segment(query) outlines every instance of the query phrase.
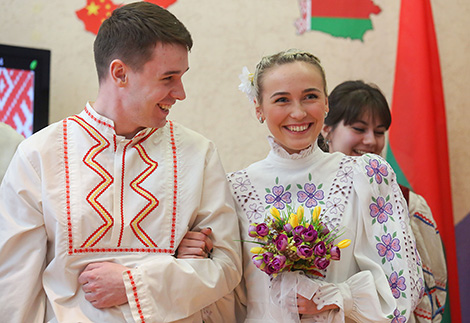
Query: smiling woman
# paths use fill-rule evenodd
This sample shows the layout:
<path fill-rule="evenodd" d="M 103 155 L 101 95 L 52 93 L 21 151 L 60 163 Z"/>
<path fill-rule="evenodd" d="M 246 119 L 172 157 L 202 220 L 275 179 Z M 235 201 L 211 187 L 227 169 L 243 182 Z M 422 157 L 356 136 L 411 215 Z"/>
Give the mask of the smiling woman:
<path fill-rule="evenodd" d="M 239 219 L 243 244 L 244 282 L 237 290 L 241 305 L 238 317 L 240 322 L 357 322 L 408 321 L 423 292 L 422 268 L 416 254 L 404 197 L 395 193 L 398 189 L 395 174 L 385 160 L 376 155 L 348 156 L 341 153 L 330 154 L 322 151 L 316 144 L 328 106 L 325 75 L 318 59 L 306 51 L 288 50 L 263 58 L 258 65 L 252 82 L 246 70 L 242 77 L 248 76 L 241 87 L 255 104 L 256 114 L 261 123 L 265 121 L 271 133 L 269 138 L 271 150 L 266 158 L 238 171 L 227 175 Z M 264 212 L 274 206 L 282 212 L 302 206 L 310 208 L 320 205 L 322 218 L 329 232 L 341 233 L 341 239 L 352 240 L 351 246 L 341 251 L 341 260 L 330 263 L 327 270 L 318 265 L 319 276 L 299 275 L 290 271 L 271 278 L 261 268 L 272 265 L 273 253 L 256 247 L 257 253 L 253 255 L 250 234 L 255 222 L 270 221 L 271 217 Z M 310 252 L 305 245 L 297 245 L 297 254 Z M 289 294 L 282 287 L 279 294 L 274 293 L 279 285 L 287 287 Z"/>
<path fill-rule="evenodd" d="M 329 97 L 330 107 L 330 112 L 325 121 L 325 125 L 321 134 L 326 138 L 324 150 L 331 152 L 340 152 L 352 156 L 360 156 L 368 153 L 381 154 L 385 144 L 385 134 L 391 124 L 391 114 L 386 100 L 379 88 L 371 84 L 367 84 L 362 81 L 347 81 L 338 85 L 331 93 Z M 433 323 L 441 321 L 445 305 L 447 292 L 446 288 L 447 276 L 446 262 L 442 243 L 438 228 L 428 205 L 422 196 L 416 194 L 405 187 L 400 185 L 401 190 L 408 204 L 411 221 L 411 226 L 416 239 L 417 247 L 424 268 L 425 288 L 426 295 L 418 305 L 414 313 L 418 322 L 421 317 L 431 314 Z M 368 169 L 375 172 L 377 177 L 381 175 L 379 167 L 375 167 L 376 170 Z"/>

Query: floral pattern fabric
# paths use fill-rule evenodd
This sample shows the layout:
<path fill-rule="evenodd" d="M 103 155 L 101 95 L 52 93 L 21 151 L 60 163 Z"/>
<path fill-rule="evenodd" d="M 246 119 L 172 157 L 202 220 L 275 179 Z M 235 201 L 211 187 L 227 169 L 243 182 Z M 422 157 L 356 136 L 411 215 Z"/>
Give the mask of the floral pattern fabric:
<path fill-rule="evenodd" d="M 250 223 L 262 219 L 272 205 L 281 210 L 288 204 L 307 207 L 321 205 L 323 217 L 330 230 L 344 231 L 341 239 L 352 239 L 352 245 L 342 251 L 341 260 L 330 265 L 325 272 L 325 278 L 312 280 L 319 286 L 314 298 L 323 305 L 336 304 L 341 310 L 328 312 L 328 322 L 378 321 L 391 322 L 415 322 L 412 313 L 423 293 L 422 267 L 416 250 L 405 201 L 398 186 L 393 170 L 381 157 L 367 154 L 361 157 L 351 157 L 340 154 L 327 154 L 315 148 L 311 153 L 291 158 L 279 152 L 279 147 L 274 146 L 267 158 L 240 171 L 227 175 L 237 207 L 237 212 L 240 218 L 242 239 L 248 241 L 247 229 Z M 257 269 L 252 263 L 249 251 L 254 245 L 244 242 L 244 274 L 247 293 L 245 303 L 247 307 L 247 322 L 262 322 L 269 305 L 267 294 L 270 284 L 269 277 Z M 239 183 L 249 183 L 244 191 Z M 309 317 L 304 315 L 303 321 Z M 273 168 L 278 172 L 272 173 Z"/>

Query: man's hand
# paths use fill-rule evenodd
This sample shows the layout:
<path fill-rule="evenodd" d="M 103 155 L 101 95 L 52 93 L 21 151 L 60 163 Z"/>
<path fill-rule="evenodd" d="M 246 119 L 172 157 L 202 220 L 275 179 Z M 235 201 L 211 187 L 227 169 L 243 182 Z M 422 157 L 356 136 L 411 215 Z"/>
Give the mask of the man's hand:
<path fill-rule="evenodd" d="M 178 248 L 177 253 L 177 258 L 184 258 L 201 259 L 208 258 L 211 251 L 213 247 L 213 243 L 209 236 L 212 232 L 211 228 L 203 228 L 200 232 L 188 231 L 185 235 Z"/>
<path fill-rule="evenodd" d="M 95 308 L 107 308 L 127 303 L 127 298 L 126 291 L 122 275 L 123 272 L 130 269 L 122 265 L 110 262 L 90 263 L 79 276 L 78 281 L 82 286 L 82 288 L 85 293 L 85 299 L 91 303 Z"/>

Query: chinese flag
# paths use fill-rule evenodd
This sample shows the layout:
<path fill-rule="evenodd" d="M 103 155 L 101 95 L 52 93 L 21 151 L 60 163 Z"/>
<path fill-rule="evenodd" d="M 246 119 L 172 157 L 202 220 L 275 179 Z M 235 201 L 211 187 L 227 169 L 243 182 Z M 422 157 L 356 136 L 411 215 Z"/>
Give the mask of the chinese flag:
<path fill-rule="evenodd" d="M 438 49 L 430 0 L 402 0 L 401 4 L 395 77 L 392 102 L 392 115 L 393 121 L 389 134 L 389 147 L 387 157 L 399 177 L 399 182 L 425 198 L 431 209 L 438 226 L 446 251 L 448 278 L 448 291 L 450 299 L 452 322 L 461 322 L 460 304 L 453 217 L 449 165 L 446 117 Z M 450 308 L 446 305 L 446 310 Z"/>

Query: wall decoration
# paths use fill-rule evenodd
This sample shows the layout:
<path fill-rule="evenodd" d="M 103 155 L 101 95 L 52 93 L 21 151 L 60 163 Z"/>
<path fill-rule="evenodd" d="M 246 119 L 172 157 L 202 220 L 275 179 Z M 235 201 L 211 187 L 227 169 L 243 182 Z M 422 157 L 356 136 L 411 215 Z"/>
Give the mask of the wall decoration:
<path fill-rule="evenodd" d="M 77 17 L 84 22 L 86 30 L 95 34 L 96 35 L 102 22 L 111 15 L 112 11 L 121 6 L 114 3 L 110 0 L 87 0 L 86 6 L 81 9 L 76 11 Z M 160 6 L 166 8 L 176 2 L 178 0 L 150 0 L 146 1 Z"/>
<path fill-rule="evenodd" d="M 295 23 L 298 34 L 302 34 L 306 31 L 314 30 L 323 32 L 331 35 L 335 37 L 339 37 L 363 40 L 365 32 L 373 29 L 372 23 L 370 17 L 373 14 L 379 14 L 382 9 L 371 0 L 331 0 L 327 1 L 321 0 L 299 0 L 301 16 Z"/>

